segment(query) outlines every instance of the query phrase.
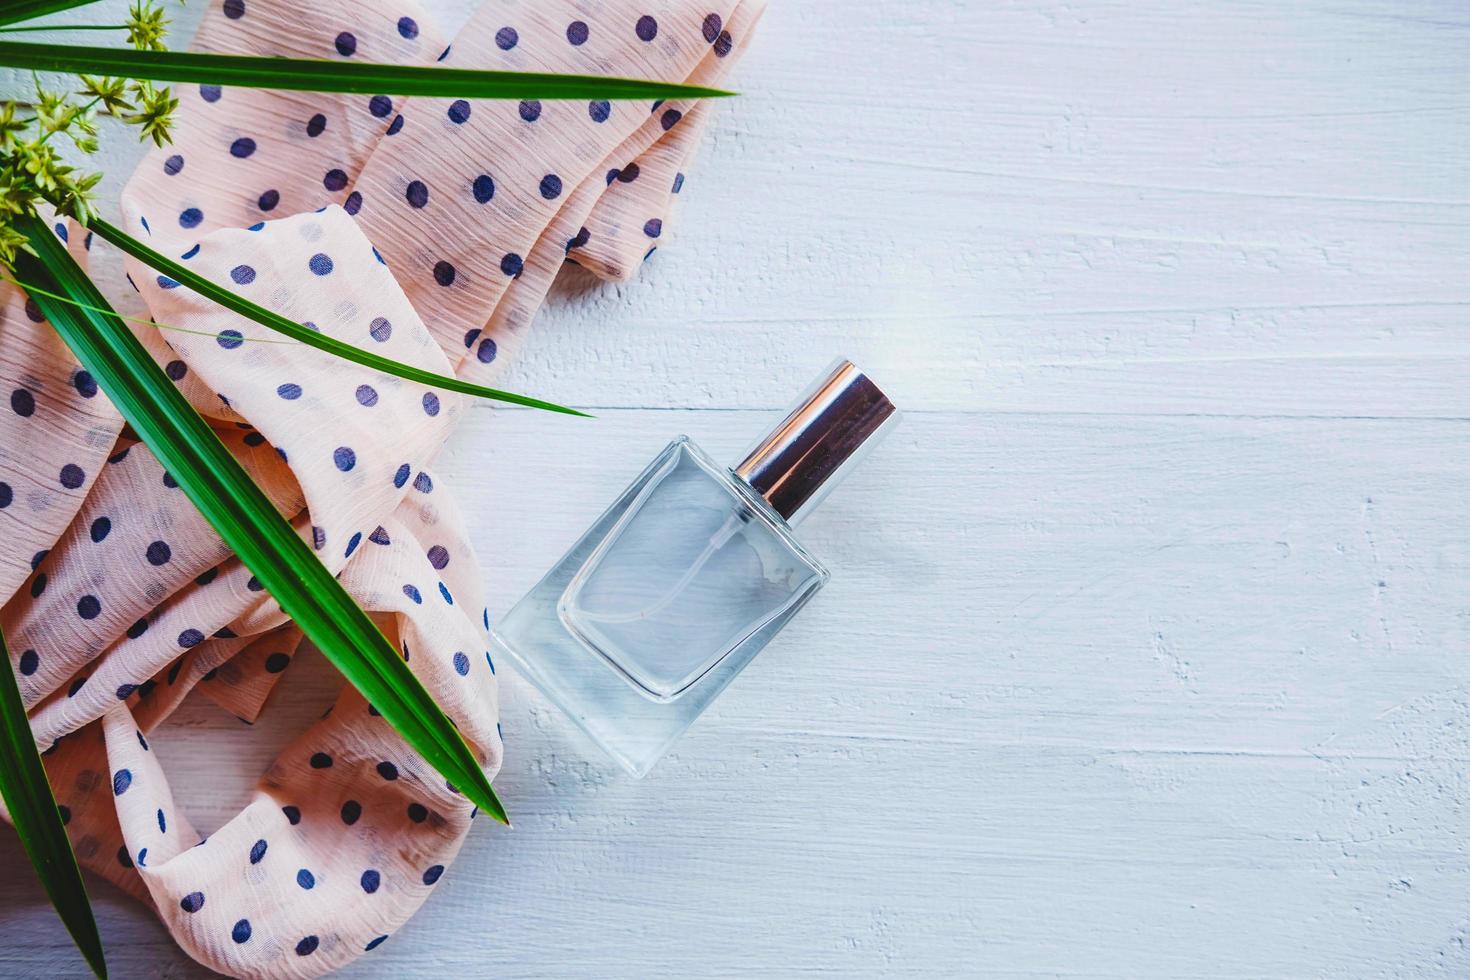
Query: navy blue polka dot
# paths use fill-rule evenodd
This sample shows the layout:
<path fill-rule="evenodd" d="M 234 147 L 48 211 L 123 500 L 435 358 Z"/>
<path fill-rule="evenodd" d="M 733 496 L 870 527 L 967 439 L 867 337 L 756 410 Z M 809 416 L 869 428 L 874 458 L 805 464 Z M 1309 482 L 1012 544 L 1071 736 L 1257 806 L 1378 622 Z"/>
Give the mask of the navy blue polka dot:
<path fill-rule="evenodd" d="M 231 934 L 233 941 L 238 944 L 242 944 L 246 942 L 251 938 L 252 930 L 250 923 L 247 919 L 240 919 L 234 924 Z"/>
<path fill-rule="evenodd" d="M 566 35 L 568 42 L 574 46 L 579 46 L 583 44 L 587 41 L 589 34 L 589 30 L 588 26 L 585 22 L 578 20 L 570 23 L 566 30 Z"/>
<path fill-rule="evenodd" d="M 312 531 L 313 545 L 316 550 L 320 550 L 325 546 L 326 540 L 326 535 L 324 530 L 318 526 L 313 526 Z"/>
<path fill-rule="evenodd" d="M 30 417 L 34 415 L 36 407 L 34 396 L 30 391 L 24 388 L 19 388 L 12 392 L 10 399 L 10 405 L 15 414 L 21 417 Z"/>
<path fill-rule="evenodd" d="M 413 39 L 417 37 L 419 33 L 419 27 L 414 19 L 405 15 L 399 19 L 397 23 L 397 28 L 399 35 L 406 39 Z"/>
<path fill-rule="evenodd" d="M 643 228 L 644 234 L 651 238 L 656 238 L 660 236 L 662 228 L 662 223 L 661 219 L 655 218 L 647 221 Z"/>
<path fill-rule="evenodd" d="M 470 118 L 471 112 L 471 107 L 468 101 L 461 99 L 451 104 L 447 112 L 448 117 L 450 121 L 456 124 L 463 124 Z"/>
<path fill-rule="evenodd" d="M 310 758 L 309 763 L 312 768 L 317 769 L 321 769 L 330 768 L 333 764 L 333 760 L 331 756 L 323 752 L 316 752 Z"/>
<path fill-rule="evenodd" d="M 306 129 L 308 136 L 314 138 L 318 136 L 325 130 L 327 123 L 325 115 L 318 113 L 311 117 L 307 124 Z"/>
<path fill-rule="evenodd" d="M 203 893 L 195 891 L 183 897 L 180 902 L 180 906 L 184 911 L 192 914 L 199 911 L 203 907 L 205 899 Z"/>
<path fill-rule="evenodd" d="M 486 655 L 487 664 L 493 676 L 496 672 L 495 668 L 490 651 L 486 651 L 485 657 Z M 488 622 L 487 624 L 487 630 L 488 628 Z"/>
<path fill-rule="evenodd" d="M 287 818 L 289 823 L 293 826 L 300 823 L 301 817 L 301 813 L 298 807 L 291 805 L 282 806 L 282 811 Z"/>
<path fill-rule="evenodd" d="M 118 700 L 126 700 L 137 688 L 135 684 L 126 683 L 118 686 L 115 691 L 115 695 Z"/>
<path fill-rule="evenodd" d="M 399 775 L 397 767 L 391 762 L 387 761 L 383 761 L 377 765 L 376 770 L 382 779 L 390 781 L 396 780 Z"/>
<path fill-rule="evenodd" d="M 414 823 L 422 823 L 427 819 L 428 813 L 427 809 L 421 804 L 417 803 L 409 803 L 407 810 L 408 816 Z"/>
<path fill-rule="evenodd" d="M 253 267 L 243 264 L 233 267 L 230 273 L 232 279 L 236 284 L 245 285 L 252 283 L 256 277 L 256 273 Z"/>
<path fill-rule="evenodd" d="M 376 117 L 383 118 L 392 112 L 393 106 L 391 98 L 385 95 L 373 95 L 369 101 L 369 111 Z"/>
<path fill-rule="evenodd" d="M 343 446 L 334 450 L 333 459 L 336 466 L 340 471 L 346 472 L 352 470 L 356 464 L 356 456 L 354 451 L 349 447 Z"/>
<path fill-rule="evenodd" d="M 356 532 L 350 538 L 344 553 L 344 557 L 350 557 L 355 551 L 360 544 L 363 536 L 361 532 Z"/>
<path fill-rule="evenodd" d="M 672 187 L 672 193 L 677 194 L 681 191 L 686 176 L 681 172 L 676 174 Z"/>
<path fill-rule="evenodd" d="M 144 635 L 148 631 L 149 624 L 146 618 L 135 621 L 127 630 L 126 633 L 127 638 L 135 640 Z"/>
<path fill-rule="evenodd" d="M 248 137 L 241 137 L 232 142 L 230 149 L 231 156 L 242 159 L 247 158 L 255 152 L 256 148 L 256 144 L 254 140 Z"/>
<path fill-rule="evenodd" d="M 359 404 L 365 407 L 370 407 L 374 406 L 378 403 L 379 397 L 378 393 L 372 386 L 364 384 L 357 387 L 355 395 Z"/>
<path fill-rule="evenodd" d="M 407 185 L 405 196 L 409 204 L 415 208 L 422 208 L 427 205 L 429 197 L 428 187 L 421 181 L 415 179 Z"/>
<path fill-rule="evenodd" d="M 604 122 L 609 118 L 611 111 L 611 102 L 604 100 L 597 100 L 588 102 L 588 113 L 590 118 L 595 122 L 600 123 Z"/>
<path fill-rule="evenodd" d="M 435 279 L 438 284 L 445 287 L 450 286 L 454 281 L 456 277 L 456 269 L 450 262 L 442 260 L 437 262 L 434 268 L 433 273 Z"/>
<path fill-rule="evenodd" d="M 433 481 L 427 473 L 421 472 L 414 477 L 414 488 L 419 492 L 427 494 L 431 492 L 433 488 Z"/>
<path fill-rule="evenodd" d="M 21 674 L 27 676 L 33 675 L 38 668 L 39 658 L 35 650 L 28 649 L 20 655 L 18 666 Z"/>
<path fill-rule="evenodd" d="M 416 604 L 422 604 L 422 597 L 417 587 L 411 584 L 405 584 L 402 590 L 405 596 Z"/>
<path fill-rule="evenodd" d="M 244 16 L 245 10 L 245 4 L 244 0 L 224 0 L 222 7 L 224 15 L 228 18 L 233 19 L 238 19 Z"/>
<path fill-rule="evenodd" d="M 553 200 L 560 196 L 562 189 L 562 182 L 559 176 L 552 174 L 546 174 L 541 180 L 539 186 L 539 190 L 542 197 L 548 200 Z"/>
<path fill-rule="evenodd" d="M 346 199 L 343 204 L 343 208 L 346 213 L 354 216 L 359 213 L 361 208 L 363 199 L 362 195 L 359 191 L 353 190 Z"/>
<path fill-rule="evenodd" d="M 454 602 L 452 594 L 444 583 L 440 582 L 438 586 L 439 591 L 445 602 L 452 606 Z"/>
<path fill-rule="evenodd" d="M 147 546 L 145 556 L 150 565 L 158 567 L 168 563 L 172 556 L 171 547 L 164 541 L 154 541 Z"/>
<path fill-rule="evenodd" d="M 342 806 L 340 813 L 341 818 L 346 825 L 353 825 L 360 819 L 362 812 L 362 806 L 357 800 L 347 800 Z"/>
<path fill-rule="evenodd" d="M 542 108 L 541 104 L 539 100 L 525 100 L 520 102 L 519 107 L 519 114 L 522 119 L 527 122 L 533 122 L 537 120 L 541 114 Z"/>
<path fill-rule="evenodd" d="M 313 935 L 305 937 L 299 941 L 294 950 L 298 956 L 304 956 L 312 954 L 318 948 L 319 942 L 318 936 Z"/>
<path fill-rule="evenodd" d="M 92 595 L 85 595 L 79 599 L 76 607 L 78 615 L 85 620 L 95 619 L 101 612 L 101 604 L 99 599 Z"/>
<path fill-rule="evenodd" d="M 702 33 L 707 43 L 713 43 L 720 33 L 722 26 L 722 19 L 718 13 L 710 13 L 704 20 L 702 26 Z"/>
<path fill-rule="evenodd" d="M 619 171 L 616 178 L 621 182 L 626 183 L 631 183 L 637 179 L 641 172 L 639 165 L 635 161 L 628 164 Z"/>
<path fill-rule="evenodd" d="M 95 543 L 99 543 L 106 539 L 112 528 L 112 524 L 111 519 L 105 516 L 101 516 L 94 520 L 90 527 L 90 534 L 91 540 Z"/>
<path fill-rule="evenodd" d="M 519 276 L 523 268 L 523 262 L 522 257 L 514 253 L 508 253 L 502 257 L 500 264 L 501 271 L 505 274 L 514 277 Z"/>
<path fill-rule="evenodd" d="M 270 189 L 262 193 L 257 200 L 257 206 L 262 211 L 271 211 L 279 204 L 280 198 L 280 192 L 274 189 Z"/>
<path fill-rule="evenodd" d="M 381 881 L 380 873 L 376 870 L 372 869 L 368 869 L 362 873 L 360 880 L 361 886 L 364 892 L 371 894 L 375 893 L 379 888 Z"/>
<path fill-rule="evenodd" d="M 402 130 L 404 123 L 404 116 L 398 113 L 386 131 L 386 136 L 394 136 Z"/>
<path fill-rule="evenodd" d="M 495 186 L 491 177 L 482 173 L 472 181 L 472 193 L 477 202 L 483 204 L 491 200 L 495 192 Z"/>
<path fill-rule="evenodd" d="M 277 393 L 279 397 L 285 400 L 296 400 L 300 398 L 302 394 L 302 389 L 299 384 L 291 383 L 285 383 L 277 387 Z"/>
<path fill-rule="evenodd" d="M 345 187 L 347 183 L 347 176 L 344 170 L 336 168 L 330 170 L 324 175 L 323 182 L 324 187 L 330 191 L 339 191 Z"/>
<path fill-rule="evenodd" d="M 325 276 L 331 274 L 334 268 L 334 264 L 331 258 L 324 253 L 316 253 L 309 261 L 309 267 L 312 273 L 318 276 Z"/>
<path fill-rule="evenodd" d="M 119 796 L 128 790 L 132 783 L 132 775 L 129 769 L 120 769 L 114 775 L 112 784 L 114 795 Z"/>
<path fill-rule="evenodd" d="M 671 108 L 664 111 L 660 119 L 661 128 L 665 131 L 669 130 L 678 123 L 682 116 L 680 111 Z"/>
<path fill-rule="evenodd" d="M 134 867 L 134 863 L 127 851 L 126 846 L 121 846 L 116 853 L 116 859 L 121 866 L 129 869 Z"/>
<path fill-rule="evenodd" d="M 381 935 L 368 942 L 364 948 L 364 951 L 372 951 L 383 943 L 389 937 L 385 935 Z"/>
<path fill-rule="evenodd" d="M 352 33 L 344 31 L 337 36 L 334 43 L 338 54 L 345 57 L 353 55 L 357 49 L 357 40 Z"/>
<path fill-rule="evenodd" d="M 9 484 L 0 481 L 0 509 L 6 508 L 13 502 L 14 496 L 13 490 Z"/>
<path fill-rule="evenodd" d="M 403 464 L 396 470 L 393 481 L 395 488 L 401 488 L 406 484 L 411 472 L 411 467 L 407 464 Z"/>
<path fill-rule="evenodd" d="M 515 47 L 518 42 L 518 34 L 514 28 L 507 26 L 498 30 L 495 36 L 496 45 L 502 50 L 510 50 Z"/>
<path fill-rule="evenodd" d="M 211 103 L 217 102 L 221 96 L 221 86 L 210 84 L 203 84 L 199 86 L 200 95 L 205 101 Z"/>
<path fill-rule="evenodd" d="M 156 281 L 160 288 L 167 289 L 177 288 L 179 284 L 177 281 L 163 275 L 156 276 Z"/>
<path fill-rule="evenodd" d="M 433 417 L 438 415 L 441 407 L 440 400 L 437 394 L 433 392 L 426 392 L 422 399 L 422 405 L 425 412 L 428 416 Z"/>
<path fill-rule="evenodd" d="M 197 646 L 205 640 L 204 634 L 200 630 L 191 628 L 185 630 L 180 633 L 177 639 L 178 646 L 187 649 Z"/>
<path fill-rule="evenodd" d="M 290 657 L 286 654 L 282 652 L 273 652 L 267 658 L 265 662 L 265 668 L 268 673 L 279 673 L 285 670 L 290 662 Z"/>
<path fill-rule="evenodd" d="M 467 676 L 470 666 L 469 658 L 462 652 L 456 652 L 453 657 L 453 662 L 456 672 L 462 676 Z"/>
<path fill-rule="evenodd" d="M 33 581 L 29 591 L 32 598 L 39 598 L 44 592 L 47 586 L 48 578 L 44 573 L 37 575 Z"/>
<path fill-rule="evenodd" d="M 258 864 L 264 857 L 268 848 L 267 840 L 261 839 L 255 842 L 250 851 L 249 858 L 251 864 Z"/>
<path fill-rule="evenodd" d="M 179 214 L 179 224 L 186 229 L 193 228 L 199 225 L 203 219 L 203 214 L 200 209 L 191 207 L 186 209 Z"/>
<path fill-rule="evenodd" d="M 167 158 L 164 164 L 164 170 L 167 175 L 176 175 L 183 170 L 185 161 L 181 155 L 175 154 Z"/>
<path fill-rule="evenodd" d="M 301 888 L 308 890 L 312 889 L 315 885 L 315 878 L 311 871 L 305 868 L 298 870 L 296 877 L 296 881 Z"/>
<path fill-rule="evenodd" d="M 390 321 L 385 318 L 380 316 L 373 319 L 370 324 L 369 333 L 373 340 L 380 342 L 385 342 L 390 339 L 392 332 L 392 325 Z"/>
<path fill-rule="evenodd" d="M 433 885 L 439 880 L 445 868 L 441 865 L 435 864 L 424 871 L 422 878 L 424 885 Z"/>
<path fill-rule="evenodd" d="M 638 38 L 646 42 L 650 42 L 657 36 L 658 26 L 656 20 L 651 16 L 645 14 L 638 19 L 635 26 L 635 31 Z"/>
<path fill-rule="evenodd" d="M 72 379 L 73 388 L 83 397 L 91 399 L 98 393 L 98 386 L 92 375 L 87 370 L 78 370 Z"/>
<path fill-rule="evenodd" d="M 160 832 L 166 833 L 166 820 L 165 815 L 162 809 L 158 809 L 156 812 L 156 819 Z"/>
<path fill-rule="evenodd" d="M 713 50 L 718 57 L 723 58 L 727 56 L 731 51 L 733 47 L 733 40 L 728 30 L 722 30 L 717 37 L 713 44 Z"/>
<path fill-rule="evenodd" d="M 227 329 L 221 331 L 217 337 L 217 342 L 220 347 L 227 350 L 237 349 L 243 345 L 243 336 L 240 331 L 232 329 Z"/>

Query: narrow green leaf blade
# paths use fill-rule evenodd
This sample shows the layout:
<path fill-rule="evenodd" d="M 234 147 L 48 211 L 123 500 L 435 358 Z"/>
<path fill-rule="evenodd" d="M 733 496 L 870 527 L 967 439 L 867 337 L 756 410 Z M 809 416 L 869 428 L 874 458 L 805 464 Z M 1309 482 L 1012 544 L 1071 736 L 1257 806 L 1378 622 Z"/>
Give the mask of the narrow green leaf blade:
<path fill-rule="evenodd" d="M 91 4 L 97 0 L 6 0 L 0 7 L 0 26 L 21 22 L 64 10 Z"/>
<path fill-rule="evenodd" d="M 101 940 L 83 881 L 31 731 L 4 639 L 0 634 L 0 792 L 24 848 L 51 901 L 96 977 L 106 978 L 107 974 Z"/>
<path fill-rule="evenodd" d="M 473 384 L 451 376 L 441 375 L 380 356 L 311 330 L 247 299 L 159 253 L 129 234 L 100 218 L 93 218 L 88 227 L 104 239 L 168 277 L 224 307 L 305 344 L 373 369 L 433 387 L 553 412 L 589 418 L 587 413 L 531 397 Z"/>
<path fill-rule="evenodd" d="M 142 51 L 78 45 L 49 45 L 0 40 L 0 66 L 32 70 L 108 75 L 166 81 L 257 87 L 265 89 L 477 99 L 681 99 L 728 96 L 734 93 L 705 87 L 619 77 L 461 69 L 305 59 L 272 58 L 171 51 Z"/>
<path fill-rule="evenodd" d="M 468 746 L 382 633 L 302 541 L 115 313 L 97 313 L 111 307 L 42 220 L 31 215 L 15 220 L 15 227 L 26 235 L 36 254 L 19 253 L 14 266 L 19 278 L 84 304 L 83 308 L 36 293 L 32 299 L 124 417 L 224 541 L 261 582 L 318 648 L 419 754 L 478 806 L 503 823 L 506 814 Z"/>

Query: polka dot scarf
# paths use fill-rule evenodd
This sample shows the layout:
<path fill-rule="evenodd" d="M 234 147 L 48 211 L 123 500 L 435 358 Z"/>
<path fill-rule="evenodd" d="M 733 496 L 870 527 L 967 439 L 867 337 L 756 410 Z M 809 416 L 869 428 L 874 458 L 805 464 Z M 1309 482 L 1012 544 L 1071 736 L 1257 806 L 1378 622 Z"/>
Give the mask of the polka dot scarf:
<path fill-rule="evenodd" d="M 72 842 L 82 863 L 153 906 L 182 948 L 206 966 L 236 977 L 316 977 L 380 946 L 427 899 L 465 838 L 474 807 L 407 748 L 350 686 L 263 774 L 248 806 L 204 841 L 176 805 L 148 736 L 191 691 L 254 723 L 302 638 L 250 572 L 233 558 L 151 454 L 128 437 L 116 412 L 20 291 L 0 289 L 0 620 Z M 325 334 L 423 368 L 485 382 L 517 343 L 563 262 L 576 262 L 607 279 L 627 278 L 672 231 L 671 207 L 710 111 L 706 103 L 482 101 L 255 91 L 181 86 L 177 141 L 147 157 L 122 194 L 128 229 L 193 269 Z M 493 775 L 502 762 L 496 675 L 476 560 L 434 458 L 465 406 L 463 400 L 335 360 L 228 313 L 137 263 L 128 272 L 159 329 L 139 327 L 142 342 L 359 603 L 372 612 Z M 194 46 L 218 52 L 650 77 L 718 85 L 761 15 L 760 0 L 656 0 L 595 4 L 580 0 L 502 0 L 485 6 L 451 42 L 411 0 L 214 0 Z M 92 236 L 58 223 L 72 255 L 85 263 Z"/>

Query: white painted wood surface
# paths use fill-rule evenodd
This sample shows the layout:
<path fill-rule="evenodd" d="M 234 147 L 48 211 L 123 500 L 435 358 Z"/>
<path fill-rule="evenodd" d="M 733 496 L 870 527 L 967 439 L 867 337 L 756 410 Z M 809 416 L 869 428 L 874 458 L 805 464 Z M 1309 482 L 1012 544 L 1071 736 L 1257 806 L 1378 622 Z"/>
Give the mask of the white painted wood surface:
<path fill-rule="evenodd" d="M 1300 0 L 1294 3 L 776 0 L 736 84 L 748 95 L 723 108 L 682 200 L 681 234 L 624 287 L 566 278 L 508 384 L 597 409 L 593 424 L 481 407 L 458 435 L 445 466 L 469 507 L 496 612 L 507 609 L 666 438 L 682 431 L 729 457 L 831 356 L 844 351 L 888 380 L 910 412 L 904 428 L 802 529 L 835 581 L 644 782 L 620 775 L 524 685 L 511 685 L 503 707 L 510 758 L 499 782 L 517 829 L 481 826 L 422 913 L 350 974 L 362 977 L 1444 977 L 1469 975 L 1470 525 L 1470 9 L 1449 0 Z M 225 820 L 293 729 L 329 699 L 335 680 L 319 662 L 292 676 L 265 723 L 250 731 L 197 705 L 155 740 L 201 829 Z M 9 834 L 0 836 L 0 968 L 16 977 L 76 976 L 79 964 Z M 114 977 L 201 976 L 144 910 L 101 885 L 95 889 Z"/>

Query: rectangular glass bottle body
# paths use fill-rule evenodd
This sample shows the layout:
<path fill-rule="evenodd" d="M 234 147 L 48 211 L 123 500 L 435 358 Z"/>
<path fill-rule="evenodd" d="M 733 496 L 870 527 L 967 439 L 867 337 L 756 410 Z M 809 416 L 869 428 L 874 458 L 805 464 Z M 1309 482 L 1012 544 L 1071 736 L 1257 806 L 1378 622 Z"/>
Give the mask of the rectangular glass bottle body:
<path fill-rule="evenodd" d="M 627 770 L 640 777 L 827 580 L 828 574 L 793 537 L 789 527 L 756 494 L 687 439 L 673 441 L 549 572 L 503 619 L 494 633 L 495 645 L 553 702 Z"/>

